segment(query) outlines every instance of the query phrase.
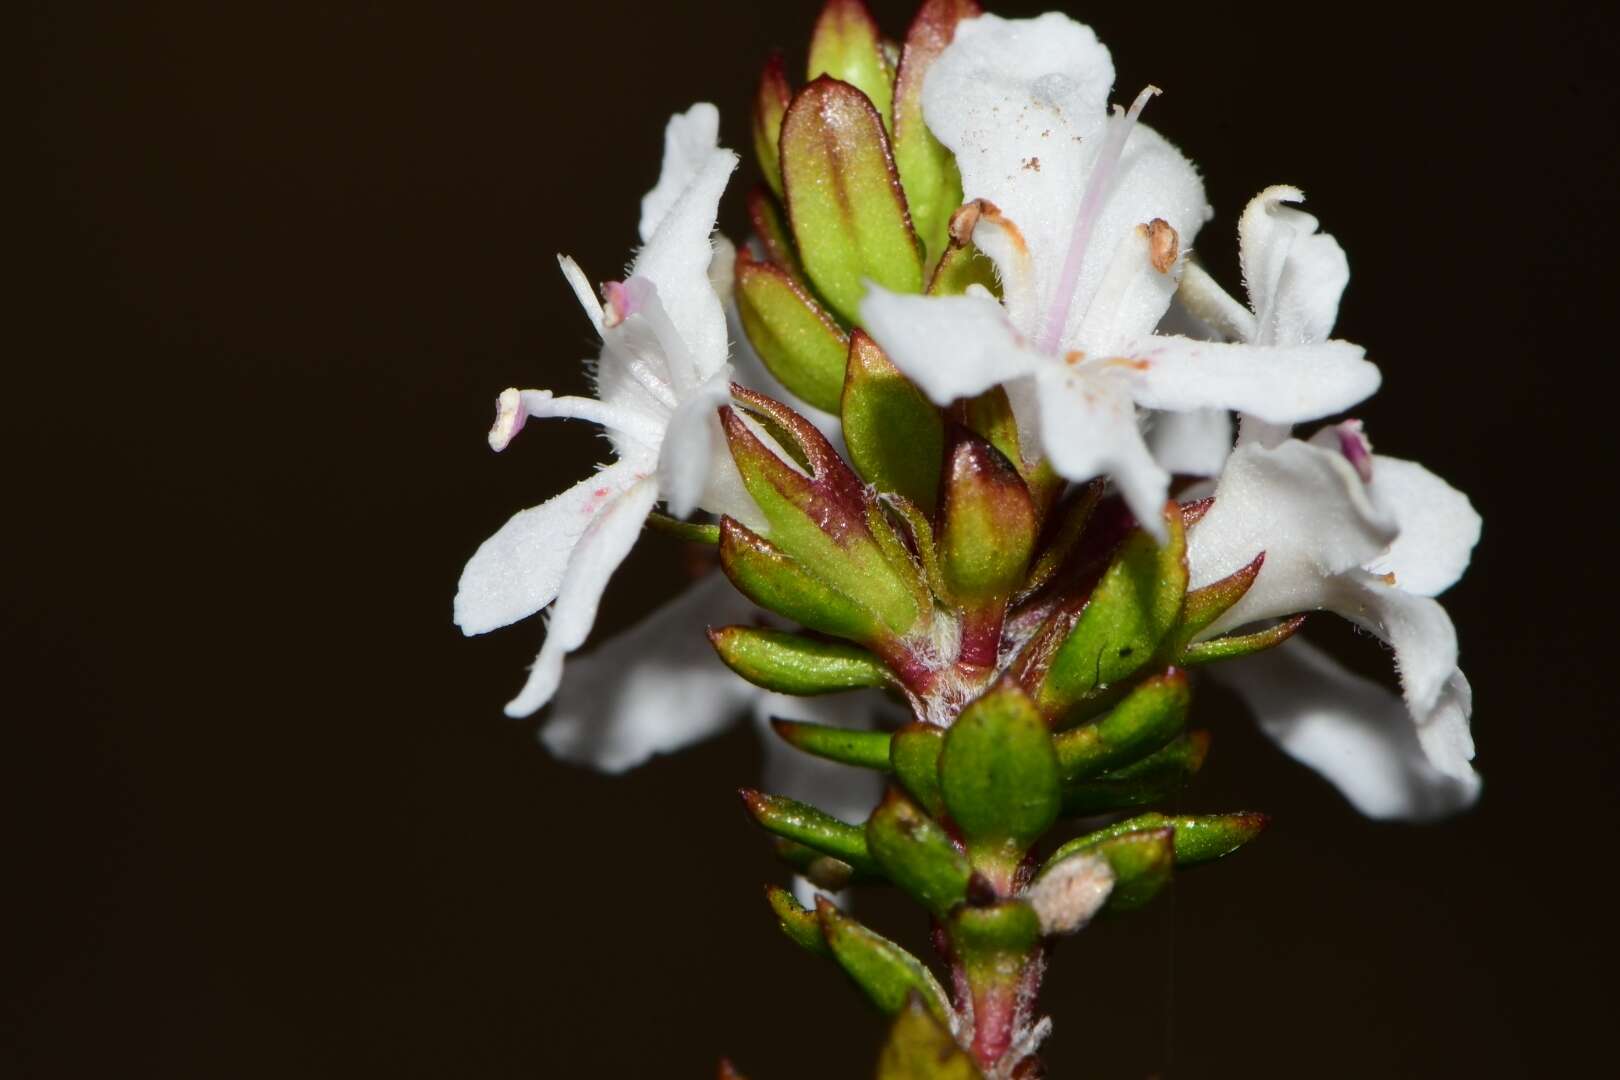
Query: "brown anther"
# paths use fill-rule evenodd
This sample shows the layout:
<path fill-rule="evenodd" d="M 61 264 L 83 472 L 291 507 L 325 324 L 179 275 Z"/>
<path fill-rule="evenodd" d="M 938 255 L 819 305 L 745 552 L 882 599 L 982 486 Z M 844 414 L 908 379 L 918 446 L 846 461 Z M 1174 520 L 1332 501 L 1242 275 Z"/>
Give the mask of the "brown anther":
<path fill-rule="evenodd" d="M 1179 237 L 1176 231 L 1168 222 L 1161 218 L 1155 218 L 1145 226 L 1149 247 L 1150 261 L 1154 268 L 1161 273 L 1168 273 L 1178 257 L 1179 251 Z"/>
<path fill-rule="evenodd" d="M 1379 576 L 1384 583 L 1392 587 L 1397 586 L 1396 572 L 1390 571 Z"/>
<path fill-rule="evenodd" d="M 1065 363 L 1071 366 L 1079 365 L 1084 359 L 1086 354 L 1081 350 L 1075 349 L 1066 353 L 1064 359 Z"/>

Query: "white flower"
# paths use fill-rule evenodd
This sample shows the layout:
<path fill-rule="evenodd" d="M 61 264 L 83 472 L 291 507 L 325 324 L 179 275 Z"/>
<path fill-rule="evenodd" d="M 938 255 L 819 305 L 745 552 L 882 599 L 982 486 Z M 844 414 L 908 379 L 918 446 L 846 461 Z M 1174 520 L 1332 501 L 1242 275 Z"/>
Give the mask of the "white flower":
<path fill-rule="evenodd" d="M 1434 597 L 1460 578 L 1480 533 L 1480 520 L 1465 496 L 1416 463 L 1372 454 L 1353 420 L 1320 432 L 1308 443 L 1290 438 L 1271 448 L 1254 441 L 1235 449 L 1218 482 L 1212 507 L 1188 532 L 1190 588 L 1206 586 L 1243 567 L 1263 550 L 1265 561 L 1246 595 L 1203 633 L 1206 638 L 1260 620 L 1311 610 L 1331 610 L 1374 634 L 1394 649 L 1408 720 L 1387 692 L 1341 669 L 1303 642 L 1291 641 L 1270 653 L 1217 667 L 1254 706 L 1263 727 L 1284 749 L 1329 777 L 1361 811 L 1375 817 L 1433 818 L 1469 805 L 1479 792 L 1480 780 L 1472 768 L 1471 689 L 1457 664 L 1458 644 L 1451 621 Z"/>
<path fill-rule="evenodd" d="M 644 243 L 625 282 L 605 285 L 605 308 L 574 261 L 560 257 L 564 273 L 602 339 L 594 398 L 556 397 L 546 390 L 506 390 L 501 396 L 489 444 L 502 450 L 531 416 L 584 419 L 603 425 L 617 460 L 560 495 L 516 515 L 478 549 L 463 571 L 455 601 L 455 622 L 469 635 L 494 630 L 552 606 L 547 637 L 524 689 L 507 707 L 508 715 L 527 716 L 545 704 L 558 689 L 564 657 L 586 641 L 607 582 L 630 550 L 654 504 L 663 499 L 673 514 L 684 515 L 699 507 L 756 523 L 759 517 L 724 447 L 715 409 L 728 400 L 729 375 L 726 312 L 709 272 L 718 252 L 711 240 L 719 201 L 738 158 L 718 145 L 718 113 L 712 105 L 700 104 L 672 118 L 666 130 L 664 160 L 657 186 L 643 199 L 640 232 Z"/>
<path fill-rule="evenodd" d="M 958 297 L 898 296 L 873 285 L 860 308 L 865 326 L 898 366 L 939 404 L 1006 382 L 1022 429 L 1032 434 L 1059 474 L 1076 481 L 1110 473 L 1141 522 L 1157 531 L 1170 477 L 1147 449 L 1138 426 L 1137 406 L 1161 410 L 1238 409 L 1278 424 L 1325 416 L 1361 400 L 1378 387 L 1378 371 L 1349 343 L 1275 344 L 1218 343 L 1153 333 L 1170 304 L 1185 262 L 1182 250 L 1210 214 L 1194 167 L 1159 135 L 1135 121 L 1153 89 L 1142 91 L 1126 114 L 1109 119 L 1106 99 L 1114 78 L 1111 58 L 1091 30 L 1057 13 L 1028 20 L 1005 20 L 988 15 L 964 22 L 926 78 L 922 104 L 929 127 L 956 156 L 967 198 L 978 201 L 972 240 L 998 267 L 1004 303 L 982 293 Z"/>

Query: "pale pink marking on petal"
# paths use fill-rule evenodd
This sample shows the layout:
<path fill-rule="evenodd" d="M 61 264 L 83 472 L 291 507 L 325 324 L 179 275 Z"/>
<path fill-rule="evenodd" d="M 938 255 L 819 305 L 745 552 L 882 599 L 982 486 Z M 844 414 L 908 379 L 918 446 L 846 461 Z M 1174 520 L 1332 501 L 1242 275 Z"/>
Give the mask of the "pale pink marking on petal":
<path fill-rule="evenodd" d="M 1054 354 L 1060 344 L 1094 224 L 1110 191 L 1128 136 L 1149 99 L 1162 91 L 1151 85 L 1141 91 L 1118 123 L 1111 125 L 1097 159 L 1077 213 L 1070 245 L 1056 289 L 1051 297 L 1051 305 L 1039 345 L 1041 352 Z M 1116 117 L 1121 114 L 1116 105 Z"/>
<path fill-rule="evenodd" d="M 602 291 L 605 302 L 604 319 L 604 327 L 610 328 L 618 325 L 638 310 L 635 293 L 621 281 L 609 281 L 602 284 Z"/>
<path fill-rule="evenodd" d="M 1338 439 L 1340 451 L 1354 468 L 1364 483 L 1371 483 L 1373 474 L 1373 459 L 1370 442 L 1364 434 L 1362 421 L 1350 419 L 1335 426 L 1334 431 Z"/>

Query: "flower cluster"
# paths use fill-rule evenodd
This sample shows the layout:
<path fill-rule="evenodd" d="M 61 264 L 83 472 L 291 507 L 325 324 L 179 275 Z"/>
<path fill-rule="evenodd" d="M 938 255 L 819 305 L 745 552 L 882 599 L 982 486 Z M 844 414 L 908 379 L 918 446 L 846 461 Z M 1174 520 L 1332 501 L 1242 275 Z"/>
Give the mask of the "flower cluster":
<path fill-rule="evenodd" d="M 1464 572 L 1481 526 L 1467 499 L 1417 463 L 1375 454 L 1360 422 L 1332 419 L 1376 392 L 1381 377 L 1360 347 L 1331 337 L 1349 263 L 1289 186 L 1264 189 L 1237 218 L 1245 301 L 1234 298 L 1191 255 L 1212 212 L 1193 163 L 1140 119 L 1156 88 L 1111 111 L 1113 61 L 1091 30 L 1058 13 L 1017 21 L 981 13 L 973 0 L 926 0 L 900 46 L 884 41 L 860 0 L 830 0 L 815 28 L 805 86 L 793 87 L 780 56 L 767 63 L 754 99 L 753 139 L 762 181 L 746 198 L 753 234 L 739 251 L 713 230 L 737 157 L 719 145 L 718 110 L 704 103 L 670 119 L 659 180 L 641 203 L 641 247 L 626 278 L 594 289 L 570 258 L 561 267 L 601 339 L 593 399 L 511 388 L 500 396 L 490 445 L 501 451 L 531 417 L 587 419 L 607 432 L 615 461 L 561 494 L 512 518 L 469 560 L 455 601 L 456 624 L 474 635 L 550 610 L 545 643 L 510 715 L 552 708 L 541 738 L 559 755 L 617 771 L 715 732 L 750 711 L 823 771 L 809 774 L 774 758 L 772 786 L 822 803 L 747 792 L 748 809 L 800 874 L 801 895 L 871 878 L 899 884 L 938 919 L 955 983 L 949 994 L 920 963 L 825 902 L 772 894 L 784 931 L 808 949 L 834 956 L 878 1003 L 898 1015 L 913 994 L 986 1075 L 1015 1075 L 1046 1031 L 1032 1010 L 1046 940 L 1147 900 L 1177 867 L 1222 856 L 1258 832 L 1260 815 L 1134 816 L 1084 834 L 1037 861 L 1033 847 L 1057 819 L 1135 810 L 1177 789 L 1203 763 L 1208 735 L 1185 731 L 1191 668 L 1205 666 L 1244 695 L 1267 733 L 1372 817 L 1435 818 L 1468 805 L 1479 793 L 1455 631 L 1435 598 Z M 609 580 L 647 525 L 718 549 L 719 568 L 637 626 L 577 660 Z M 1402 696 L 1348 672 L 1294 633 L 1318 610 L 1347 617 L 1393 650 Z M 876 777 L 892 784 L 875 811 Z"/>

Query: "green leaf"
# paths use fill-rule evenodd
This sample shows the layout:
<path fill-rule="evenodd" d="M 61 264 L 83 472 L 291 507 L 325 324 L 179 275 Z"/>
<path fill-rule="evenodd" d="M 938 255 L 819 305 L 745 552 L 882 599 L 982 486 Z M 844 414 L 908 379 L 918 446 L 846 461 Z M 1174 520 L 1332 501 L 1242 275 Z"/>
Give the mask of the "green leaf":
<path fill-rule="evenodd" d="M 892 363 L 869 336 L 857 328 L 850 336 L 841 400 L 842 431 L 856 472 L 880 491 L 896 493 L 932 514 L 937 498 L 944 439 L 943 421 L 939 411 Z"/>
<path fill-rule="evenodd" d="M 722 569 L 739 591 L 761 607 L 795 621 L 809 629 L 869 644 L 887 639 L 887 634 L 874 613 L 805 569 L 799 562 L 729 517 L 721 521 L 720 559 Z"/>
<path fill-rule="evenodd" d="M 1190 690 L 1185 673 L 1173 668 L 1161 674 L 1143 681 L 1123 701 L 1101 720 L 1059 733 L 1053 740 L 1065 783 L 1125 765 L 1143 755 L 1158 750 L 1182 731 L 1190 701 Z"/>
<path fill-rule="evenodd" d="M 998 982 L 1004 985 L 1015 982 L 1041 940 L 1042 930 L 1037 912 L 1024 900 L 1010 899 L 983 906 L 961 906 L 949 916 L 949 930 L 953 951 L 968 971 L 970 980 L 979 987 Z"/>
<path fill-rule="evenodd" d="M 783 193 L 779 146 L 782 122 L 792 98 L 792 91 L 785 73 L 785 66 L 782 54 L 778 51 L 770 56 L 762 72 L 755 96 L 752 118 L 752 135 L 756 157 L 768 185 L 779 199 Z"/>
<path fill-rule="evenodd" d="M 950 218 L 962 201 L 962 183 L 953 155 L 928 131 L 921 106 L 922 88 L 928 70 L 953 39 L 958 21 L 982 13 L 975 0 L 925 0 L 912 22 L 903 47 L 894 90 L 893 112 L 894 154 L 915 227 L 927 246 L 931 263 L 946 250 Z"/>
<path fill-rule="evenodd" d="M 1009 681 L 993 688 L 967 707 L 947 733 L 939 763 L 940 788 L 946 807 L 970 846 L 988 849 L 1012 847 L 1022 852 L 1048 829 L 1057 815 L 1061 796 L 1057 759 L 1046 727 L 1035 705 Z"/>
<path fill-rule="evenodd" d="M 1044 545 L 1024 589 L 1024 595 L 1030 595 L 1051 581 L 1082 538 L 1104 491 L 1105 483 L 1099 478 L 1077 488 L 1052 511 L 1056 525 L 1049 540 Z"/>
<path fill-rule="evenodd" d="M 1139 909 L 1153 899 L 1172 879 L 1175 862 L 1174 851 L 1174 828 L 1163 827 L 1126 833 L 1102 841 L 1091 849 L 1108 860 L 1115 874 L 1115 883 L 1103 911 L 1117 913 Z"/>
<path fill-rule="evenodd" d="M 1250 563 L 1224 578 L 1211 584 L 1187 593 L 1181 617 L 1170 639 L 1177 654 L 1199 633 L 1210 625 L 1246 595 L 1263 566 L 1266 554 L 1262 551 Z"/>
<path fill-rule="evenodd" d="M 860 0 L 830 0 L 824 7 L 813 30 L 809 53 L 807 79 L 812 80 L 825 76 L 847 83 L 862 92 L 870 101 L 879 115 L 886 117 L 890 114 L 896 72 L 883 51 L 879 29 L 865 3 Z"/>
<path fill-rule="evenodd" d="M 814 912 L 799 905 L 791 893 L 777 886 L 768 886 L 764 892 L 784 934 L 797 945 L 814 954 L 828 957 L 832 956 L 819 920 Z"/>
<path fill-rule="evenodd" d="M 1076 838 L 1060 846 L 1052 855 L 1043 871 L 1069 855 L 1096 848 L 1102 842 L 1133 832 L 1172 828 L 1175 860 L 1178 866 L 1192 866 L 1210 862 L 1230 854 L 1259 835 L 1270 822 L 1266 814 L 1255 812 L 1241 812 L 1229 814 L 1169 816 L 1150 811 Z"/>
<path fill-rule="evenodd" d="M 735 268 L 738 313 L 747 336 L 767 368 L 783 385 L 810 404 L 825 411 L 838 411 L 845 378 L 845 360 L 850 347 L 847 336 L 788 271 L 771 263 L 757 261 L 745 250 L 738 253 Z"/>
<path fill-rule="evenodd" d="M 767 261 L 789 274 L 797 282 L 804 282 L 805 276 L 779 203 L 765 187 L 756 185 L 750 192 L 745 205 L 754 234 L 764 251 Z M 821 311 L 818 304 L 816 310 Z"/>
<path fill-rule="evenodd" d="M 919 293 L 923 284 L 923 256 L 912 228 L 879 116 L 865 96 L 850 85 L 823 77 L 801 90 L 788 110 L 782 129 L 782 162 L 788 217 L 802 261 L 813 285 L 836 313 L 849 323 L 859 323 L 859 305 L 869 279 L 895 292 Z"/>
<path fill-rule="evenodd" d="M 936 915 L 942 915 L 963 900 L 972 871 L 966 859 L 942 827 L 900 791 L 891 788 L 866 824 L 867 849 L 889 879 Z"/>
<path fill-rule="evenodd" d="M 1022 582 L 1033 551 L 1038 529 L 1037 515 L 1028 490 L 1011 462 L 994 447 L 961 428 L 955 428 L 945 473 L 939 555 L 942 574 L 951 598 L 964 607 L 981 607 L 1004 602 Z"/>
<path fill-rule="evenodd" d="M 820 640 L 786 632 L 747 626 L 731 626 L 707 631 L 712 644 L 727 666 L 750 682 L 776 692 L 804 696 L 857 688 L 887 686 L 893 678 L 881 659 L 858 646 Z"/>
<path fill-rule="evenodd" d="M 690 543 L 698 543 L 712 545 L 718 544 L 720 533 L 718 524 L 687 522 L 655 511 L 649 514 L 645 525 L 649 530 L 662 533 Z"/>
<path fill-rule="evenodd" d="M 890 733 L 845 728 L 777 718 L 772 718 L 771 723 L 777 735 L 800 751 L 844 764 L 887 772 L 890 768 L 890 750 L 892 737 Z"/>
<path fill-rule="evenodd" d="M 933 1014 L 943 1021 L 950 1015 L 948 999 L 942 987 L 923 963 L 904 949 L 843 914 L 826 897 L 817 897 L 817 910 L 825 937 L 837 961 L 874 1004 L 885 1013 L 893 1014 L 902 1008 L 911 994 L 918 994 Z"/>
<path fill-rule="evenodd" d="M 1070 816 L 1081 816 L 1137 807 L 1159 801 L 1181 789 L 1200 769 L 1207 755 L 1210 740 L 1207 732 L 1193 732 L 1176 739 L 1160 750 L 1127 767 L 1064 786 L 1063 811 Z"/>
<path fill-rule="evenodd" d="M 774 852 L 779 859 L 815 885 L 832 892 L 837 892 L 852 884 L 864 884 L 885 881 L 874 867 L 858 869 L 845 861 L 823 854 L 808 846 L 776 836 L 772 842 Z"/>
<path fill-rule="evenodd" d="M 897 1014 L 886 1044 L 881 1053 L 877 1070 L 877 1080 L 983 1080 L 983 1076 L 969 1054 L 958 1045 L 948 1029 L 930 1013 L 920 996 L 913 994 Z"/>
<path fill-rule="evenodd" d="M 1220 637 L 1188 646 L 1182 653 L 1182 662 L 1190 666 L 1247 656 L 1275 647 L 1294 635 L 1305 622 L 1307 614 L 1299 614 L 1286 619 L 1267 629 L 1247 634 Z"/>
<path fill-rule="evenodd" d="M 1047 715 L 1060 715 L 1089 696 L 1129 677 L 1154 658 L 1155 651 L 1180 614 L 1188 578 L 1185 535 L 1178 506 L 1171 502 L 1166 506 L 1167 542 L 1162 548 L 1148 533 L 1138 530 L 1128 535 L 1054 654 L 1036 696 Z"/>
<path fill-rule="evenodd" d="M 864 828 L 844 822 L 812 806 L 786 797 L 769 795 L 750 789 L 741 789 L 740 794 L 749 813 L 759 825 L 775 835 L 806 846 L 845 862 L 857 870 L 874 870 L 877 866 L 868 854 Z"/>
<path fill-rule="evenodd" d="M 890 761 L 892 770 L 903 787 L 934 818 L 942 817 L 946 811 L 939 784 L 939 763 L 945 740 L 944 729 L 922 722 L 913 722 L 895 731 L 890 744 Z"/>

